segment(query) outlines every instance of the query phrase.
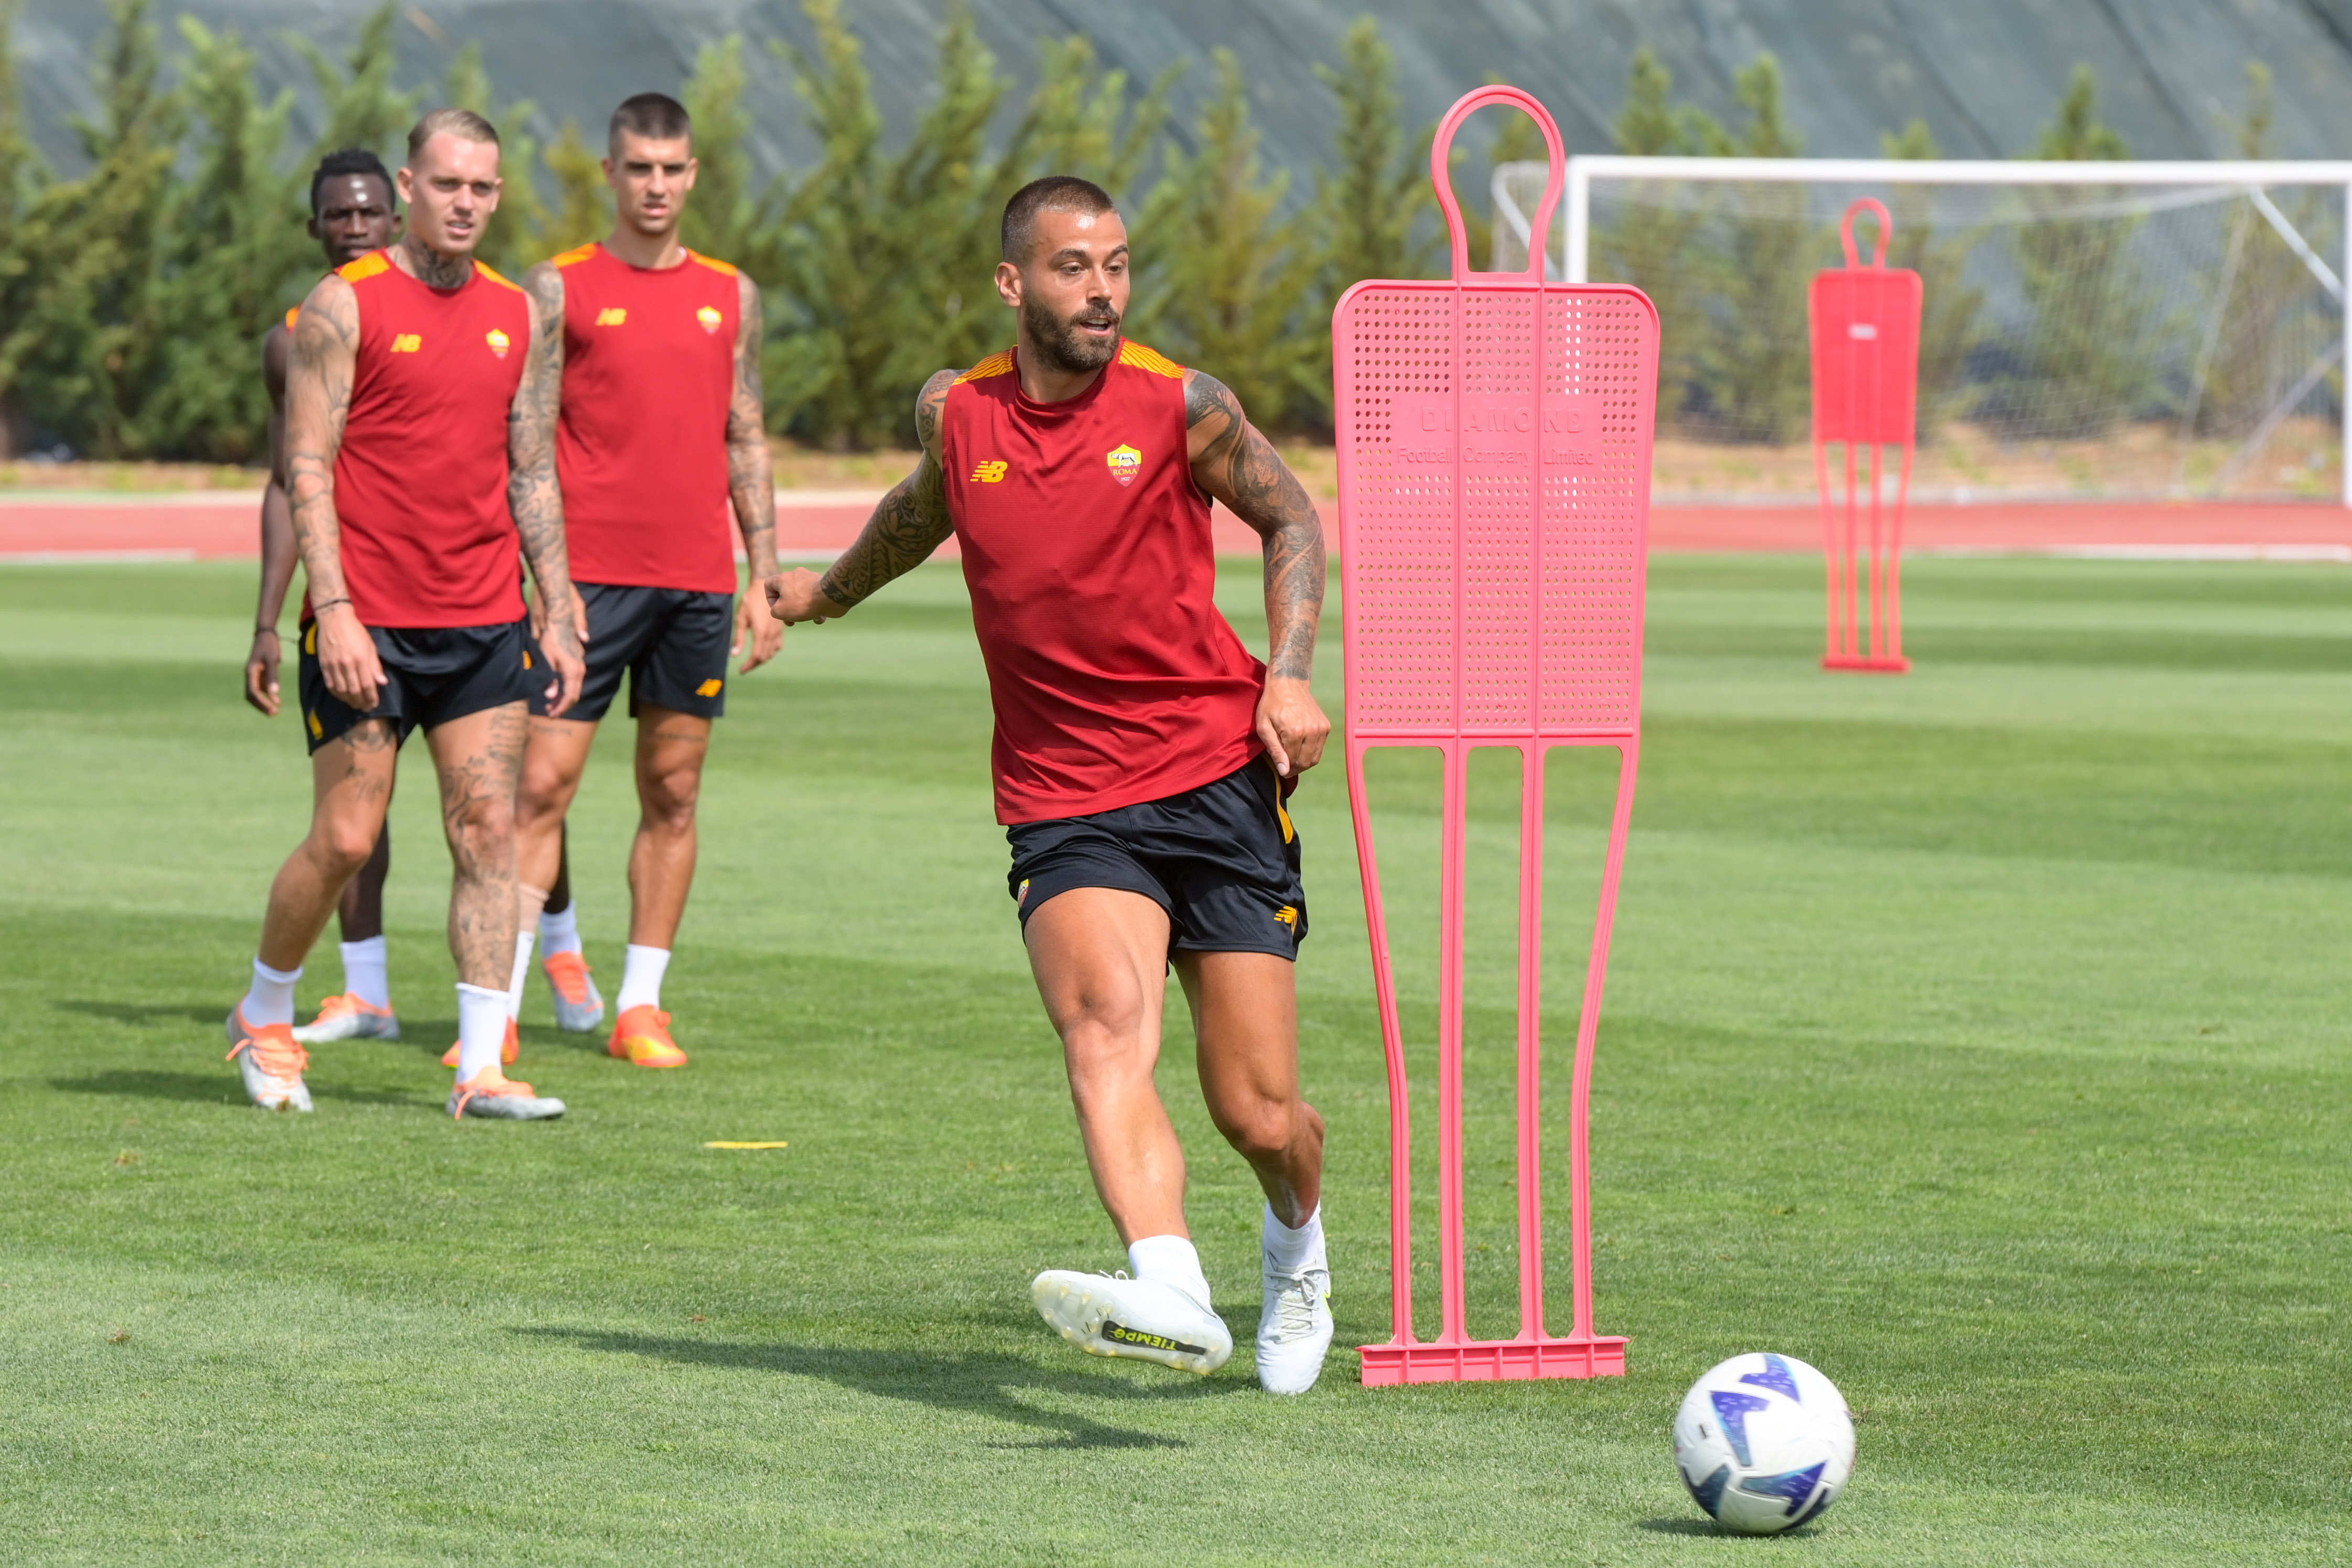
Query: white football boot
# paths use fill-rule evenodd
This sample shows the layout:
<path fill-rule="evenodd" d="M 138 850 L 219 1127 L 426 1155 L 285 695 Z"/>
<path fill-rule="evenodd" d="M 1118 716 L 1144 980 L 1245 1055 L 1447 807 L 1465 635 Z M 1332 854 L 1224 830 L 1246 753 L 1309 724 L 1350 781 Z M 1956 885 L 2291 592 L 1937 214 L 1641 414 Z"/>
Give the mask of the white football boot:
<path fill-rule="evenodd" d="M 1262 1314 L 1256 1340 L 1257 1374 L 1262 1386 L 1270 1394 L 1293 1395 L 1307 1392 L 1317 1381 L 1334 1335 L 1334 1321 L 1328 1307 L 1329 1274 L 1327 1263 L 1318 1259 L 1295 1273 L 1278 1273 L 1269 1257 L 1264 1262 Z"/>
<path fill-rule="evenodd" d="M 355 1039 L 394 1040 L 401 1039 L 397 1017 L 391 1008 L 377 1008 L 354 994 L 347 993 L 325 998 L 311 1024 L 297 1026 L 292 1030 L 292 1039 L 303 1045 L 329 1043 Z"/>
<path fill-rule="evenodd" d="M 257 1029 L 245 1023 L 241 1002 L 227 1016 L 225 1030 L 232 1047 L 226 1057 L 238 1062 L 245 1087 L 253 1104 L 265 1109 L 310 1113 L 314 1108 L 301 1074 L 307 1069 L 307 1051 L 294 1040 L 290 1025 L 272 1025 Z"/>
<path fill-rule="evenodd" d="M 1232 1354 L 1232 1339 L 1225 1323 L 1213 1312 L 1174 1286 L 1115 1275 L 1056 1270 L 1042 1272 L 1033 1282 L 1031 1298 L 1046 1322 L 1070 1343 L 1091 1354 L 1144 1359 L 1205 1375 L 1222 1366 Z"/>
<path fill-rule="evenodd" d="M 452 1118 L 469 1116 L 491 1119 L 534 1120 L 560 1118 L 566 1113 L 565 1103 L 555 1097 L 536 1095 L 530 1083 L 505 1079 L 495 1066 L 484 1069 L 476 1078 L 455 1085 L 446 1106 Z"/>
<path fill-rule="evenodd" d="M 576 952 L 552 952 L 546 954 L 541 966 L 550 988 L 557 1027 L 566 1032 L 583 1033 L 596 1030 L 604 1021 L 606 1005 L 582 955 Z"/>

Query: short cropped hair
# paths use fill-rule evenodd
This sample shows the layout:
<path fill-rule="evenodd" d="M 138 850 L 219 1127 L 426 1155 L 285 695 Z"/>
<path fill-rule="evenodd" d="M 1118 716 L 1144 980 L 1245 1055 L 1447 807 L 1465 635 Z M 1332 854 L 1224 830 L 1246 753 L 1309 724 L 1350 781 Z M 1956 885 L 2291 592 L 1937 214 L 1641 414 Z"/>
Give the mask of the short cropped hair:
<path fill-rule="evenodd" d="M 460 108 L 446 107 L 428 111 L 413 127 L 407 138 L 407 159 L 413 165 L 425 144 L 436 135 L 448 133 L 467 141 L 501 146 L 498 131 L 487 119 L 473 111 Z"/>
<path fill-rule="evenodd" d="M 616 151 L 625 133 L 659 141 L 692 137 L 692 123 L 688 112 L 679 101 L 660 92 L 639 93 L 623 101 L 612 114 L 608 131 L 608 147 Z"/>
<path fill-rule="evenodd" d="M 1035 244 L 1038 214 L 1048 210 L 1092 216 L 1118 210 L 1111 197 L 1099 186 L 1077 176 L 1051 175 L 1034 181 L 1018 190 L 1006 204 L 1001 225 L 1001 253 L 1003 260 L 1019 265 Z"/>
<path fill-rule="evenodd" d="M 310 212 L 314 218 L 319 214 L 320 204 L 320 191 L 323 184 L 338 177 L 357 176 L 373 177 L 382 181 L 394 206 L 397 205 L 396 187 L 391 175 L 374 152 L 360 148 L 345 148 L 331 152 L 320 160 L 314 172 L 310 184 Z"/>

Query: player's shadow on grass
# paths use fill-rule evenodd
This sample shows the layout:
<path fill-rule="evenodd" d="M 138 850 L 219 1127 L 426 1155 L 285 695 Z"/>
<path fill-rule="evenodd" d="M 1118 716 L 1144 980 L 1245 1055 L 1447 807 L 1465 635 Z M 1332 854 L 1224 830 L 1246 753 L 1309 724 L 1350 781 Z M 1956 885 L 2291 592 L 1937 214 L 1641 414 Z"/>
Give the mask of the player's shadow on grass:
<path fill-rule="evenodd" d="M 1727 1541 L 1757 1542 L 1810 1539 L 1819 1533 L 1818 1527 L 1810 1522 L 1794 1530 L 1769 1536 L 1746 1536 L 1729 1530 L 1709 1520 L 1676 1516 L 1654 1518 L 1638 1521 L 1636 1528 L 1650 1532 L 1668 1535 L 1713 1538 Z"/>
<path fill-rule="evenodd" d="M 1059 1394 L 1160 1400 L 1198 1397 L 1212 1391 L 1196 1382 L 1162 1392 L 1142 1391 L 1118 1379 L 1049 1371 L 1022 1358 L 1003 1354 L 924 1354 L 908 1353 L 677 1338 L 640 1333 L 551 1328 L 520 1328 L 512 1332 L 572 1342 L 585 1348 L 670 1360 L 683 1364 L 772 1372 L 819 1378 L 858 1392 L 981 1416 L 1056 1435 L 1046 1442 L 1002 1446 L 1057 1448 L 1187 1448 L 1181 1439 L 1111 1426 L 1076 1414 L 1038 1408 L 1013 1396 L 1022 1386 Z"/>
<path fill-rule="evenodd" d="M 50 1089 L 68 1092 L 220 1103 L 239 1107 L 248 1104 L 234 1068 L 226 1072 L 197 1073 L 144 1070 L 110 1070 L 78 1077 L 51 1078 L 47 1082 Z M 435 1104 L 438 1102 L 406 1093 L 352 1089 L 322 1085 L 313 1079 L 309 1084 L 316 1100 L 401 1106 Z"/>
<path fill-rule="evenodd" d="M 159 1023 L 179 1024 L 192 1022 L 207 1025 L 218 1033 L 224 1009 L 208 1006 L 130 1004 L 100 1000 L 67 999 L 51 1004 L 59 1009 L 126 1025 L 143 1027 Z"/>

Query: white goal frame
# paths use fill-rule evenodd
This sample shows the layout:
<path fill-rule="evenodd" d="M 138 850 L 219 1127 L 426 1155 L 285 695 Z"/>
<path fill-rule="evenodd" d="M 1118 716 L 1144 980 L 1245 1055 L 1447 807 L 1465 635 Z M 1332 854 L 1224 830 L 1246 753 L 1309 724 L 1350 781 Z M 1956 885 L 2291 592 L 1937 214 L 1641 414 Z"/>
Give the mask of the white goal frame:
<path fill-rule="evenodd" d="M 2352 275 L 2352 161 L 2156 161 L 2059 162 L 1983 160 L 1782 159 L 1583 154 L 1567 159 L 1559 252 L 1547 260 L 1547 272 L 1571 283 L 1588 282 L 1591 183 L 1596 179 L 1654 179 L 1721 183 L 1856 183 L 1913 186 L 1934 184 L 2162 185 L 2197 187 L 2245 194 L 2328 294 L 2345 308 L 2343 329 L 2329 356 L 2317 362 L 2288 408 L 2338 363 L 2352 367 L 2352 302 L 2347 302 L 2344 277 Z M 2333 267 L 2312 248 L 2266 193 L 2271 185 L 2340 187 L 2345 195 L 2344 254 Z M 1525 242 L 1532 240 L 1530 221 L 1506 188 L 1506 169 L 1549 170 L 1539 164 L 1497 164 L 1491 183 L 1496 215 Z M 2340 401 L 2344 506 L 2352 508 L 2352 375 L 2347 375 L 2347 393 Z"/>

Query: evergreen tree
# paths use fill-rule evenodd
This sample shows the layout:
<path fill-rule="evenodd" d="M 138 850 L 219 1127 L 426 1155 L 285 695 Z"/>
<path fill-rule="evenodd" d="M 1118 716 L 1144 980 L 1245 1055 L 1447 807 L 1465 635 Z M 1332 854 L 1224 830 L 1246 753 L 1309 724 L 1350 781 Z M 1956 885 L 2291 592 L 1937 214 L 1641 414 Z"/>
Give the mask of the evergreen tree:
<path fill-rule="evenodd" d="M 545 153 L 545 162 L 556 183 L 556 203 L 550 212 L 542 240 L 550 254 L 560 253 L 607 236 L 615 219 L 608 184 L 604 181 L 600 155 L 586 144 L 576 120 L 566 119 L 554 145 Z"/>
<path fill-rule="evenodd" d="M 1807 287 L 1824 253 L 1823 232 L 1807 221 L 1802 186 L 1777 184 L 1747 190 L 1723 226 L 1727 242 L 1713 255 L 1717 314 L 1696 354 L 1699 379 L 1709 404 L 1709 423 L 1734 440 L 1780 443 L 1795 438 L 1809 418 L 1810 358 Z M 1802 140 L 1787 121 L 1778 60 L 1767 52 L 1735 77 L 1737 94 L 1748 116 L 1731 151 L 1739 157 L 1782 158 L 1798 156 Z"/>
<path fill-rule="evenodd" d="M 501 141 L 499 205 L 483 233 L 476 253 L 481 261 L 510 279 L 520 279 L 527 268 L 550 253 L 541 235 L 547 217 L 537 191 L 535 171 L 539 159 L 538 141 L 527 127 L 538 110 L 529 99 L 498 108 L 478 41 L 468 41 L 451 62 L 445 82 L 445 103 L 482 115 L 498 129 Z"/>
<path fill-rule="evenodd" d="M 2016 413 L 2032 420 L 2036 434 L 2062 439 L 2100 435 L 2117 420 L 2144 410 L 2158 393 L 2155 371 L 2158 332 L 2162 325 L 2128 252 L 2139 218 L 2046 216 L 2019 228 L 2020 283 L 2036 320 L 2026 369 L 2032 394 L 2016 398 Z M 2042 160 L 2116 161 L 2130 157 L 2125 139 L 2097 118 L 2095 77 L 2087 66 L 2077 66 L 2053 120 L 2041 131 L 2034 156 Z M 2037 199 L 2048 214 L 2057 214 L 2100 193 L 2099 187 L 2075 187 Z"/>
<path fill-rule="evenodd" d="M 938 41 L 937 92 L 905 150 L 887 155 L 860 45 L 841 16 L 839 0 L 804 0 L 817 36 L 815 52 L 787 50 L 824 154 L 792 193 L 782 212 L 778 286 L 788 309 L 767 359 L 772 409 L 798 433 L 836 449 L 906 443 L 914 395 L 930 373 L 946 365 L 966 363 L 1004 335 L 985 283 L 995 261 L 994 224 L 1001 172 L 987 157 L 987 128 L 1007 88 L 962 5 L 950 7 Z"/>
<path fill-rule="evenodd" d="M 308 63 L 325 109 L 324 126 L 311 152 L 310 164 L 329 152 L 355 147 L 376 152 L 390 167 L 399 167 L 405 132 L 419 115 L 422 93 L 395 91 L 392 79 L 397 62 L 394 38 L 398 14 L 396 0 L 389 0 L 365 19 L 352 51 L 340 66 L 311 40 L 297 34 L 289 39 Z"/>
<path fill-rule="evenodd" d="M 1340 67 L 1316 66 L 1317 76 L 1333 91 L 1340 110 L 1331 167 L 1316 171 L 1316 220 L 1325 237 L 1321 292 L 1331 301 L 1360 279 L 1423 277 L 1438 263 L 1441 236 L 1431 233 L 1428 221 L 1434 204 L 1427 176 L 1428 132 L 1416 146 L 1406 139 L 1393 54 L 1372 17 L 1359 18 L 1342 39 Z"/>
<path fill-rule="evenodd" d="M 15 245 L 20 210 L 35 193 L 41 162 L 23 133 L 19 94 L 14 67 L 13 37 L 16 0 L 0 0 L 0 323 L 16 319 L 14 312 L 24 291 L 21 283 L 29 262 Z M 21 440 L 25 421 L 9 396 L 5 374 L 0 374 L 0 459 L 14 455 Z M 0 329 L 0 343 L 5 340 L 5 329 Z"/>
<path fill-rule="evenodd" d="M 2316 316 L 2310 336 L 2332 334 L 2334 308 L 2321 294 L 2303 262 L 2247 200 L 2232 203 L 2222 257 L 2209 285 L 2205 329 L 2192 395 L 2195 430 L 2201 434 L 2242 437 L 2253 433 L 2302 368 L 2279 363 L 2273 348 L 2297 317 Z M 2242 160 L 2274 158 L 2274 86 L 2270 69 L 2261 62 L 2248 62 L 2246 113 L 2224 122 Z M 2321 256 L 2338 255 L 2340 228 L 2329 204 L 2308 188 L 2274 197 L 2290 225 Z"/>
<path fill-rule="evenodd" d="M 765 287 L 774 283 L 773 237 L 768 204 L 756 190 L 748 144 L 752 123 L 742 102 L 747 86 L 740 37 L 732 37 L 702 47 L 695 69 L 680 95 L 693 122 L 698 183 L 681 220 L 681 239 L 690 248 L 740 267 Z"/>
<path fill-rule="evenodd" d="M 303 181 L 278 169 L 292 99 L 287 91 L 265 106 L 254 95 L 252 54 L 233 32 L 215 35 L 190 17 L 179 24 L 189 50 L 182 72 L 197 131 L 193 178 L 176 183 L 163 219 L 159 276 L 150 297 L 145 328 L 128 352 L 129 374 L 139 392 L 123 400 L 138 409 L 131 448 L 229 463 L 258 460 L 265 453 L 268 403 L 258 374 L 224 374 L 225 367 L 252 367 L 260 336 L 310 277 L 317 256 L 300 225 L 307 209 Z"/>
<path fill-rule="evenodd" d="M 169 193 L 181 115 L 176 98 L 160 84 L 160 57 L 149 0 L 112 0 L 113 32 L 94 73 L 103 110 L 98 122 L 73 122 L 92 168 L 80 179 L 47 184 L 22 214 L 13 249 L 18 267 L 0 297 L 0 394 L 49 435 L 100 457 L 125 456 L 133 448 L 132 411 L 142 389 L 131 379 L 155 272 L 157 231 Z"/>
<path fill-rule="evenodd" d="M 1123 204 L 1130 200 L 1166 126 L 1170 93 L 1185 68 L 1181 60 L 1166 68 L 1139 99 L 1129 101 L 1129 80 L 1124 70 L 1102 71 L 1092 43 L 1081 35 L 1043 43 L 1037 86 L 1002 160 L 1001 183 L 1006 197 L 1026 181 L 1050 174 L 1071 174 L 1095 182 Z"/>
<path fill-rule="evenodd" d="M 1167 172 L 1150 197 L 1138 228 L 1148 262 L 1137 279 L 1132 335 L 1186 363 L 1199 366 L 1230 386 L 1257 424 L 1279 425 L 1297 404 L 1313 358 L 1322 352 L 1328 339 L 1301 322 L 1318 258 L 1295 222 L 1281 218 L 1285 177 L 1263 172 L 1240 66 L 1230 49 L 1214 54 L 1219 90 L 1202 108 L 1190 156 L 1170 153 Z"/>
<path fill-rule="evenodd" d="M 1433 131 L 1426 129 L 1415 142 L 1407 140 L 1392 53 L 1371 16 L 1360 17 L 1342 38 L 1340 66 L 1317 65 L 1317 74 L 1332 90 L 1340 108 L 1331 167 L 1316 170 L 1316 193 L 1307 219 L 1321 238 L 1310 318 L 1325 320 L 1345 290 L 1363 278 L 1413 278 L 1450 270 L 1442 226 L 1430 221 L 1436 209 L 1428 177 L 1428 152 Z M 1305 412 L 1327 426 L 1334 416 L 1330 360 L 1318 353 L 1301 366 Z"/>
<path fill-rule="evenodd" d="M 1968 256 L 1986 236 L 1982 229 L 1939 236 L 1929 220 L 1931 190 L 1918 186 L 1896 186 L 1890 194 L 1894 234 L 1888 247 L 1887 266 L 1916 271 L 1921 276 L 1923 294 L 1917 373 L 1916 433 L 1920 443 L 1933 442 L 1943 424 L 1967 416 L 1977 394 L 1967 380 L 1968 360 L 1983 335 L 1979 321 L 1984 301 L 1984 289 L 1969 285 L 1965 276 Z M 1925 121 L 1914 119 L 1901 134 L 1882 134 L 1882 156 L 1891 159 L 1927 161 L 1940 158 L 1941 152 Z"/>
<path fill-rule="evenodd" d="M 1709 341 L 1713 324 L 1708 304 L 1715 269 L 1703 264 L 1703 240 L 1711 220 L 1706 187 L 1675 186 L 1672 199 L 1635 183 L 1622 191 L 1622 204 L 1612 221 L 1595 224 L 1592 241 L 1593 277 L 1638 286 L 1654 300 L 1662 322 L 1659 419 L 1663 424 L 1675 421 L 1698 381 L 1701 346 Z M 1613 129 L 1618 152 L 1636 157 L 1727 152 L 1730 140 L 1713 118 L 1696 107 L 1674 105 L 1672 74 L 1646 47 L 1637 52 L 1630 70 L 1626 102 Z"/>

